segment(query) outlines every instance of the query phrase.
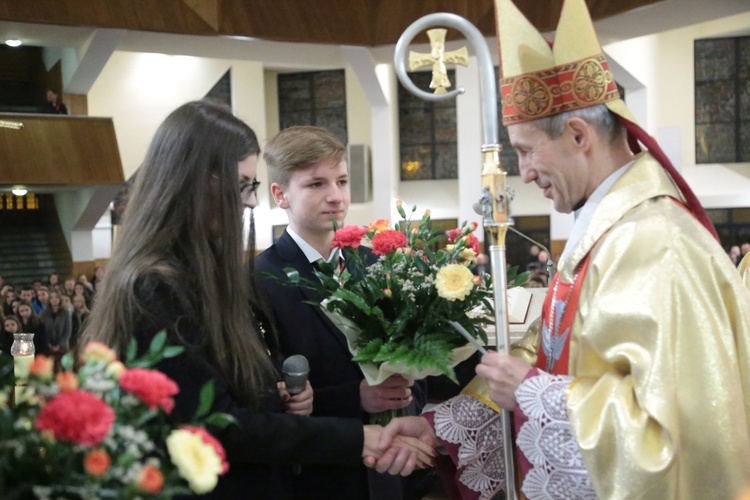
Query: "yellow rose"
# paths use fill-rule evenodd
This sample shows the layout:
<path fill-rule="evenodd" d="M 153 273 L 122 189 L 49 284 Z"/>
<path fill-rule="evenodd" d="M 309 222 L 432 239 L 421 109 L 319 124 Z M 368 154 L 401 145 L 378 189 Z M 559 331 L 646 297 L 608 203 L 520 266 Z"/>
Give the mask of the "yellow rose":
<path fill-rule="evenodd" d="M 96 342 L 89 342 L 85 347 L 81 357 L 84 362 L 95 361 L 102 361 L 108 364 L 109 363 L 117 359 L 116 353 L 103 343 L 94 341 Z"/>
<path fill-rule="evenodd" d="M 222 460 L 217 454 L 211 444 L 204 442 L 200 435 L 185 429 L 173 430 L 166 440 L 168 451 L 172 461 L 178 469 L 181 476 L 187 480 L 192 491 L 199 494 L 203 494 L 213 490 L 217 484 L 219 475 L 223 472 Z"/>
<path fill-rule="evenodd" d="M 119 380 L 120 376 L 127 370 L 124 364 L 119 361 L 112 361 L 106 368 L 106 372 L 112 376 L 115 380 Z"/>
<path fill-rule="evenodd" d="M 449 264 L 440 269 L 436 275 L 435 284 L 439 296 L 451 301 L 462 300 L 470 293 L 474 285 L 472 272 L 465 266 L 457 264 Z"/>
<path fill-rule="evenodd" d="M 477 255 L 472 248 L 464 248 L 459 255 L 459 258 L 465 261 L 466 264 L 473 262 L 475 263 L 477 260 Z"/>

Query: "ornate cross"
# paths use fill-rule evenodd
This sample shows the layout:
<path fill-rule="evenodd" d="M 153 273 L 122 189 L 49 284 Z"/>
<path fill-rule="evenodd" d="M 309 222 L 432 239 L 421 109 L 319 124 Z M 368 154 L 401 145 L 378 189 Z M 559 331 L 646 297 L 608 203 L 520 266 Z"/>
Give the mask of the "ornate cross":
<path fill-rule="evenodd" d="M 410 70 L 413 71 L 419 68 L 432 65 L 432 80 L 429 87 L 434 90 L 434 94 L 442 94 L 446 93 L 446 89 L 452 86 L 447 76 L 446 63 L 451 64 L 460 64 L 467 67 L 468 61 L 468 52 L 466 46 L 454 51 L 445 52 L 445 43 L 446 29 L 432 29 L 427 31 L 430 40 L 431 48 L 431 53 L 427 54 L 410 51 L 409 58 L 409 62 Z"/>

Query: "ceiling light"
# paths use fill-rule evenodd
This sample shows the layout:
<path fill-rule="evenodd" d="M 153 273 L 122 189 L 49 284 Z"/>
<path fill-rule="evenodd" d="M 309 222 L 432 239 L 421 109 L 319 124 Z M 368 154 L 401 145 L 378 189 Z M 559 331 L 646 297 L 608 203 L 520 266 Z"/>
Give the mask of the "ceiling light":
<path fill-rule="evenodd" d="M 23 196 L 27 194 L 27 190 L 25 187 L 21 186 L 15 186 L 11 191 L 14 195 L 19 196 Z"/>
<path fill-rule="evenodd" d="M 4 42 L 9 46 L 13 47 L 17 47 L 21 45 L 22 43 L 22 41 L 18 39 L 9 39 Z"/>

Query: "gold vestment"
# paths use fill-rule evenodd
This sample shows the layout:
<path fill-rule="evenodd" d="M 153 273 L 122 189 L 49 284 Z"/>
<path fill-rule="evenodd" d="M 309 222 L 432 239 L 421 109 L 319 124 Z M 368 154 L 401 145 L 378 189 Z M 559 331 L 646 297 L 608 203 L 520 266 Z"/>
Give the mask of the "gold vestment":
<path fill-rule="evenodd" d="M 563 279 L 570 281 L 579 262 L 591 251 L 590 265 L 583 283 L 570 346 L 569 374 L 576 377 L 568 391 L 568 412 L 588 473 L 600 498 L 706 499 L 733 498 L 743 486 L 750 484 L 750 292 L 718 243 L 685 208 L 672 200 L 682 198 L 665 170 L 646 152 L 624 173 L 601 202 L 578 246 L 558 265 Z"/>

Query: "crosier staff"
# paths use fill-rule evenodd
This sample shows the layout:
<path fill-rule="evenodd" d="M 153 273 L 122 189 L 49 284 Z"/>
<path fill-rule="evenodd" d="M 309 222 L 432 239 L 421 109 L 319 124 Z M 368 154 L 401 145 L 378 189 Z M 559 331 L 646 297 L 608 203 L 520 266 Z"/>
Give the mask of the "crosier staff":
<path fill-rule="evenodd" d="M 498 352 L 510 355 L 510 338 L 507 305 L 507 282 L 505 248 L 506 231 L 513 223 L 509 213 L 508 198 L 506 190 L 506 173 L 502 167 L 499 156 L 501 149 L 498 141 L 497 94 L 494 78 L 494 70 L 488 47 L 481 32 L 465 18 L 449 13 L 437 13 L 425 16 L 412 23 L 399 38 L 394 55 L 395 70 L 401 83 L 413 94 L 423 99 L 434 102 L 453 98 L 464 92 L 462 87 L 448 92 L 443 86 L 433 94 L 420 90 L 408 77 L 405 64 L 405 58 L 407 47 L 418 33 L 425 29 L 438 26 L 456 29 L 466 37 L 476 52 L 480 77 L 480 93 L 483 130 L 483 144 L 482 148 L 483 166 L 481 177 L 482 194 L 479 203 L 482 213 L 484 229 L 491 239 L 490 252 Z M 433 65 L 433 81 L 444 81 L 448 75 L 434 75 L 435 71 L 445 71 L 445 62 L 459 62 L 465 64 L 459 54 L 444 53 L 443 46 L 435 47 L 435 43 L 444 41 L 444 31 L 442 37 L 431 35 L 432 49 L 431 55 L 410 53 L 411 70 L 424 66 L 426 61 Z M 506 477 L 506 499 L 517 500 L 513 454 L 511 418 L 509 410 L 502 410 L 503 446 Z"/>

